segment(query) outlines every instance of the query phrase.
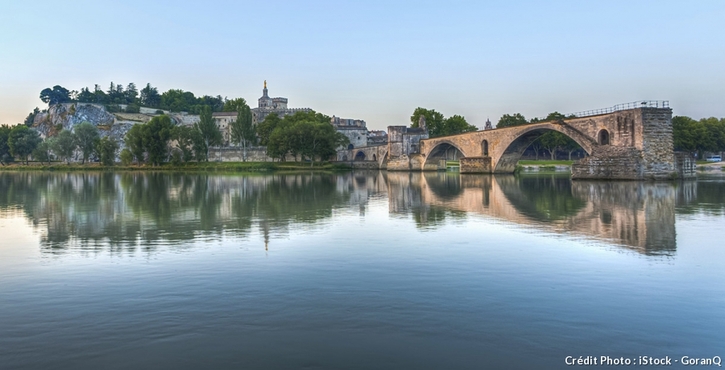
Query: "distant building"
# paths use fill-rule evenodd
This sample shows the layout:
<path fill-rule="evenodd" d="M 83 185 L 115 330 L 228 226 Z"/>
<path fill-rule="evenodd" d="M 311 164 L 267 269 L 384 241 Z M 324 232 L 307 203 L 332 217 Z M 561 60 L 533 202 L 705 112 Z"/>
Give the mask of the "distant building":
<path fill-rule="evenodd" d="M 331 119 L 332 126 L 339 132 L 343 134 L 348 138 L 350 142 L 347 148 L 350 149 L 368 146 L 368 131 L 366 127 L 366 123 L 364 120 L 354 119 L 346 119 L 334 116 Z"/>
<path fill-rule="evenodd" d="M 310 112 L 311 108 L 288 108 L 288 99 L 283 97 L 275 97 L 273 98 L 269 97 L 266 80 L 264 82 L 263 95 L 258 100 L 258 107 L 252 109 L 253 120 L 253 124 L 255 124 L 263 121 L 266 116 L 271 113 L 276 113 L 281 118 L 287 115 L 291 115 L 300 112 Z"/>
<path fill-rule="evenodd" d="M 231 123 L 236 120 L 237 112 L 213 112 L 212 116 L 217 126 L 222 134 L 222 142 L 221 146 L 229 146 L 231 142 Z"/>

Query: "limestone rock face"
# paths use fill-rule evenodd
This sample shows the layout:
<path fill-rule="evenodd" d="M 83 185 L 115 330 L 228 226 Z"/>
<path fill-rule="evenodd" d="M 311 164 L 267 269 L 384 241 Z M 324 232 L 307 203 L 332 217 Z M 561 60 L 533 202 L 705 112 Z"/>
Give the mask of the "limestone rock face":
<path fill-rule="evenodd" d="M 33 125 L 44 137 L 53 136 L 62 129 L 68 130 L 72 130 L 74 126 L 83 122 L 88 122 L 99 127 L 100 130 L 104 127 L 110 127 L 114 124 L 116 119 L 112 114 L 108 113 L 102 105 L 81 103 L 65 103 L 51 106 L 47 112 L 41 113 L 36 116 Z"/>
<path fill-rule="evenodd" d="M 129 114 L 121 113 L 113 114 L 108 112 L 103 105 L 86 103 L 64 103 L 51 106 L 47 112 L 39 113 L 35 118 L 32 127 L 36 129 L 41 135 L 44 138 L 55 136 L 62 130 L 72 130 L 77 125 L 83 122 L 88 122 L 98 128 L 101 137 L 109 137 L 116 141 L 120 148 L 118 152 L 126 146 L 123 140 L 125 135 L 131 128 L 135 124 L 148 122 L 154 115 L 148 114 Z"/>

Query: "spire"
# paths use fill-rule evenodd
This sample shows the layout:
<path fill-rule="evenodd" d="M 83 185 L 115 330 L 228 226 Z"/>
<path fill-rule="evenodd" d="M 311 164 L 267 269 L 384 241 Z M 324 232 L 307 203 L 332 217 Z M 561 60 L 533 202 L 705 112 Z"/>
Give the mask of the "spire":
<path fill-rule="evenodd" d="M 265 98 L 268 98 L 268 92 L 266 80 L 264 80 L 263 96 L 261 97 Z"/>
<path fill-rule="evenodd" d="M 264 89 L 267 89 L 267 84 L 265 79 L 264 82 Z"/>

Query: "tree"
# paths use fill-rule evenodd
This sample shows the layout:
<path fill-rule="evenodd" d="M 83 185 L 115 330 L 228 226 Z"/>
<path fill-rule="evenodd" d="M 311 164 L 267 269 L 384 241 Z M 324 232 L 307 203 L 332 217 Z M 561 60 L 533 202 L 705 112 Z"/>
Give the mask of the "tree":
<path fill-rule="evenodd" d="M 148 154 L 149 162 L 155 166 L 165 162 L 168 156 L 168 141 L 171 139 L 173 127 L 170 117 L 166 115 L 160 115 L 162 116 L 153 117 L 150 121 L 143 125 L 142 131 L 143 133 L 143 145 Z"/>
<path fill-rule="evenodd" d="M 461 133 L 477 131 L 478 129 L 477 127 L 468 123 L 463 116 L 458 115 L 454 115 L 450 117 L 445 119 L 444 119 L 442 136 L 459 134 Z"/>
<path fill-rule="evenodd" d="M 262 122 L 256 125 L 256 132 L 259 139 L 259 145 L 267 146 L 271 135 L 274 130 L 279 124 L 282 121 L 276 113 L 269 113 Z"/>
<path fill-rule="evenodd" d="M 24 121 L 24 124 L 29 127 L 33 125 L 35 118 L 40 112 L 39 108 L 37 107 L 32 111 L 34 112 L 29 113 L 29 114 Z"/>
<path fill-rule="evenodd" d="M 33 159 L 40 162 L 42 164 L 45 162 L 50 162 L 50 147 L 53 140 L 50 139 L 39 142 L 35 149 L 33 150 L 32 155 Z"/>
<path fill-rule="evenodd" d="M 291 125 L 285 122 L 280 122 L 271 133 L 267 141 L 267 154 L 271 157 L 283 161 L 287 155 L 293 152 L 295 146 L 293 143 L 294 137 L 294 133 L 291 128 Z"/>
<path fill-rule="evenodd" d="M 10 148 L 8 144 L 11 128 L 7 125 L 2 125 L 0 128 L 0 164 L 4 166 L 5 164 L 10 162 L 12 159 Z"/>
<path fill-rule="evenodd" d="M 431 110 L 419 107 L 414 110 L 413 114 L 410 118 L 411 122 L 411 127 L 418 128 L 421 116 L 425 117 L 425 123 L 429 133 L 429 137 L 433 138 L 434 137 L 443 136 L 444 128 L 444 116 L 440 113 L 434 110 Z"/>
<path fill-rule="evenodd" d="M 147 83 L 146 87 L 141 90 L 140 97 L 140 103 L 145 106 L 157 108 L 160 107 L 161 97 L 158 92 L 157 88 L 151 86 L 150 83 Z"/>
<path fill-rule="evenodd" d="M 238 108 L 236 120 L 231 123 L 231 138 L 233 142 L 240 144 L 243 148 L 243 161 L 246 161 L 247 153 L 247 146 L 256 144 L 256 130 L 252 123 L 252 114 L 250 109 L 244 100 L 240 98 L 237 107 Z"/>
<path fill-rule="evenodd" d="M 113 166 L 115 162 L 115 157 L 119 146 L 114 140 L 107 136 L 106 136 L 97 141 L 96 150 L 100 158 L 100 161 L 106 166 Z"/>
<path fill-rule="evenodd" d="M 56 156 L 68 163 L 70 159 L 77 147 L 77 141 L 75 135 L 71 131 L 65 130 L 61 130 L 51 143 L 51 149 Z"/>
<path fill-rule="evenodd" d="M 524 125 L 529 123 L 522 114 L 518 113 L 512 114 L 514 115 L 505 114 L 500 118 L 495 128 L 501 128 L 517 126 Z"/>
<path fill-rule="evenodd" d="M 99 133 L 96 126 L 88 122 L 82 122 L 74 127 L 74 131 L 77 145 L 83 155 L 82 164 L 86 162 L 95 149 L 97 140 L 99 140 Z"/>
<path fill-rule="evenodd" d="M 194 159 L 196 150 L 195 147 L 201 143 L 200 139 L 201 135 L 199 131 L 189 126 L 175 126 L 173 129 L 173 139 L 176 140 L 178 148 L 181 152 L 181 160 L 186 163 Z"/>
<path fill-rule="evenodd" d="M 125 98 L 125 102 L 128 104 L 132 104 L 137 102 L 138 92 L 135 83 L 131 82 L 127 86 L 125 93 L 124 92 Z"/>
<path fill-rule="evenodd" d="M 120 153 L 120 159 L 123 166 L 128 166 L 132 162 L 134 157 L 130 150 L 128 148 L 124 148 Z"/>
<path fill-rule="evenodd" d="M 239 112 L 243 106 L 249 106 L 244 98 L 238 98 L 236 99 L 226 100 L 224 103 L 222 110 L 224 112 Z"/>
<path fill-rule="evenodd" d="M 70 102 L 71 100 L 70 96 L 70 92 L 66 89 L 56 84 L 52 89 L 48 88 L 41 91 L 40 96 L 41 101 L 49 105 L 54 105 L 59 103 Z"/>
<path fill-rule="evenodd" d="M 80 92 L 77 96 L 77 98 L 78 102 L 85 103 L 91 103 L 95 102 L 95 98 L 96 96 L 94 93 L 90 92 L 88 88 L 86 87 L 82 88 Z"/>
<path fill-rule="evenodd" d="M 195 126 L 200 133 L 205 147 L 205 156 L 208 161 L 208 151 L 211 146 L 219 145 L 222 139 L 222 135 L 212 116 L 211 108 L 205 105 L 200 115 L 200 121 Z"/>
<path fill-rule="evenodd" d="M 28 165 L 28 157 L 34 151 L 38 144 L 42 141 L 37 131 L 31 129 L 24 125 L 15 125 L 10 131 L 8 139 L 8 146 L 13 156 L 25 159 L 25 164 Z"/>
<path fill-rule="evenodd" d="M 124 141 L 126 146 L 136 160 L 139 165 L 144 162 L 146 149 L 144 145 L 144 134 L 143 129 L 145 124 L 136 124 L 125 134 Z"/>
<path fill-rule="evenodd" d="M 542 147 L 549 152 L 552 161 L 555 157 L 556 151 L 562 149 L 567 143 L 568 137 L 565 135 L 556 131 L 548 131 L 536 140 L 540 141 Z"/>

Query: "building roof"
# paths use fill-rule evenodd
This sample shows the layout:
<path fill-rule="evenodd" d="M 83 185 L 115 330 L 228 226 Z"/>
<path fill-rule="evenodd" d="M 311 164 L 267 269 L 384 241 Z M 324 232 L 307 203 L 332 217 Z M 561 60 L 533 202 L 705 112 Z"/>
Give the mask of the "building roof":
<path fill-rule="evenodd" d="M 213 118 L 215 116 L 237 116 L 237 112 L 213 112 L 212 114 Z"/>

